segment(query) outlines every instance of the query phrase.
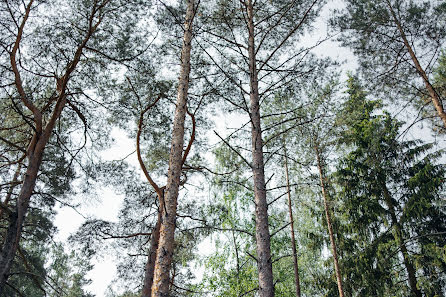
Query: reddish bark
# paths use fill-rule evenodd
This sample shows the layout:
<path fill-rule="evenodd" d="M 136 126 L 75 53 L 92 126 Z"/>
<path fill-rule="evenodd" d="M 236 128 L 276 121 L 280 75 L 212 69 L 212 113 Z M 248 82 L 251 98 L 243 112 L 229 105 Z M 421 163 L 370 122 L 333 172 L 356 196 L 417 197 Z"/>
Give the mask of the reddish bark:
<path fill-rule="evenodd" d="M 446 113 L 443 106 L 442 101 L 439 95 L 431 83 L 425 71 L 422 67 L 413 49 L 408 40 L 405 32 L 389 0 L 385 0 L 392 16 L 394 22 L 399 32 L 405 46 L 419 75 L 422 79 L 428 92 L 435 109 L 438 115 L 442 121 L 446 129 Z"/>
<path fill-rule="evenodd" d="M 89 20 L 89 29 L 81 43 L 79 44 L 71 61 L 68 65 L 63 76 L 57 79 L 56 88 L 57 97 L 55 101 L 56 103 L 45 126 L 43 125 L 42 116 L 42 111 L 38 109 L 31 100 L 29 100 L 22 83 L 21 75 L 16 62 L 16 55 L 19 49 L 23 34 L 25 25 L 29 17 L 34 0 L 30 0 L 25 8 L 24 15 L 19 27 L 14 45 L 10 53 L 10 61 L 15 80 L 15 86 L 22 102 L 32 113 L 34 118 L 34 133 L 26 152 L 28 163 L 23 180 L 21 189 L 17 198 L 17 202 L 14 210 L 9 215 L 9 223 L 1 250 L 0 257 L 0 296 L 3 296 L 5 287 L 13 261 L 19 245 L 23 225 L 28 209 L 32 193 L 33 193 L 42 159 L 45 148 L 49 140 L 57 120 L 58 120 L 67 102 L 66 94 L 66 90 L 68 82 L 72 73 L 76 68 L 80 60 L 83 51 L 91 37 L 101 22 L 102 18 L 94 22 L 95 17 L 98 11 L 109 2 L 105 0 L 100 6 L 93 8 Z"/>
<path fill-rule="evenodd" d="M 164 199 L 165 210 L 163 210 L 161 223 L 159 243 L 155 265 L 154 278 L 152 286 L 152 297 L 167 297 L 169 294 L 170 280 L 170 272 L 174 249 L 174 237 L 176 220 L 177 204 L 180 182 L 180 178 L 183 163 L 184 127 L 188 90 L 189 86 L 190 64 L 190 60 L 192 36 L 192 25 L 195 14 L 195 9 L 194 0 L 188 0 L 187 3 L 185 27 L 181 58 L 181 65 L 176 108 L 173 126 L 171 148 L 169 160 L 169 164 L 167 184 Z"/>

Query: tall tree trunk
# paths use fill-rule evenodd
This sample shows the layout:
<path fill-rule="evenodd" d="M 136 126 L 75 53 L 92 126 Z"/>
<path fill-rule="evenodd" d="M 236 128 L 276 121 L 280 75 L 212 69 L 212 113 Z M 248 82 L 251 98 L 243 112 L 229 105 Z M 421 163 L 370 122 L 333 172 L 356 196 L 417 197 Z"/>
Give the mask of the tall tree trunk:
<path fill-rule="evenodd" d="M 256 62 L 256 52 L 254 38 L 253 1 L 249 0 L 247 6 L 248 25 L 249 37 L 248 42 L 249 62 L 250 84 L 250 109 L 252 136 L 252 166 L 254 183 L 256 234 L 256 241 L 259 279 L 259 297 L 270 297 L 274 296 L 274 289 L 271 254 L 270 247 L 270 237 L 268 221 L 268 206 L 266 196 L 266 188 L 264 172 L 263 147 L 261 128 L 257 67 Z"/>
<path fill-rule="evenodd" d="M 395 240 L 398 245 L 400 250 L 403 257 L 404 264 L 408 275 L 410 289 L 411 289 L 413 296 L 422 297 L 422 293 L 417 287 L 416 271 L 410 260 L 409 254 L 407 250 L 406 244 L 405 244 L 403 235 L 402 228 L 397 218 L 395 211 L 394 205 L 392 200 L 391 195 L 386 185 L 383 183 L 380 185 L 382 186 L 384 198 L 390 214 L 394 231 L 393 233 Z"/>
<path fill-rule="evenodd" d="M 187 3 L 185 27 L 181 58 L 181 65 L 176 108 L 173 126 L 171 148 L 169 160 L 169 164 L 167 184 L 164 199 L 165 208 L 162 214 L 159 243 L 155 265 L 154 278 L 152 288 L 152 297 L 166 297 L 169 295 L 170 271 L 174 249 L 174 236 L 177 212 L 177 201 L 180 183 L 180 177 L 182 170 L 182 157 L 184 141 L 184 126 L 189 83 L 192 34 L 192 26 L 195 13 L 195 9 L 194 0 L 188 0 Z"/>
<path fill-rule="evenodd" d="M 317 162 L 318 172 L 319 170 L 320 183 L 324 202 L 324 206 L 326 217 L 329 234 L 332 250 L 336 276 L 338 289 L 340 297 L 344 297 L 344 293 L 341 273 L 339 265 L 337 253 L 332 224 L 331 217 L 328 200 L 328 197 L 325 186 L 325 176 L 321 161 L 319 148 L 316 144 L 315 149 Z"/>
<path fill-rule="evenodd" d="M 284 145 L 285 163 L 285 168 L 286 178 L 288 197 L 288 207 L 290 220 L 291 234 L 291 239 L 293 255 L 294 272 L 295 276 L 296 294 L 297 297 L 300 297 L 301 295 L 300 281 L 299 277 L 298 262 L 297 252 L 295 239 L 294 228 L 294 221 L 292 209 L 291 196 L 290 183 L 289 178 L 288 161 L 287 154 L 285 146 Z"/>
<path fill-rule="evenodd" d="M 419 75 L 422 79 L 429 94 L 432 102 L 436 110 L 438 115 L 442 121 L 446 129 L 446 113 L 443 106 L 442 101 L 439 95 L 435 89 L 430 82 L 428 77 L 425 71 L 422 67 L 414 51 L 409 42 L 402 26 L 389 0 L 385 0 L 392 16 L 393 20 L 396 25 L 405 46 L 410 55 L 411 58 Z"/>

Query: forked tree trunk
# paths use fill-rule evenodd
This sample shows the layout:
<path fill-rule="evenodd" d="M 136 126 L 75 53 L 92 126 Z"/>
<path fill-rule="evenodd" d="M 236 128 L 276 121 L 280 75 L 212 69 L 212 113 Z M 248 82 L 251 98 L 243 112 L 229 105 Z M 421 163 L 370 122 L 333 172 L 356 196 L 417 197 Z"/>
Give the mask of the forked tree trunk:
<path fill-rule="evenodd" d="M 285 163 L 285 168 L 286 178 L 288 197 L 288 206 L 290 221 L 292 252 L 293 250 L 293 260 L 295 279 L 296 293 L 297 297 L 301 297 L 301 292 L 299 275 L 298 262 L 297 252 L 295 239 L 294 228 L 294 221 L 292 209 L 291 196 L 290 183 L 289 178 L 288 161 L 287 154 L 285 146 L 284 145 Z"/>
<path fill-rule="evenodd" d="M 392 16 L 394 22 L 398 30 L 403 41 L 404 45 L 409 53 L 412 60 L 417 71 L 419 75 L 422 79 L 428 92 L 435 109 L 436 109 L 438 115 L 442 121 L 446 129 L 446 113 L 443 106 L 442 101 L 439 95 L 431 83 L 425 71 L 422 67 L 413 49 L 408 40 L 405 32 L 389 0 L 385 0 Z"/>
<path fill-rule="evenodd" d="M 76 49 L 73 57 L 66 69 L 64 75 L 57 79 L 55 104 L 53 109 L 46 124 L 44 126 L 42 113 L 27 96 L 17 64 L 16 59 L 16 55 L 19 50 L 21 40 L 24 33 L 24 28 L 29 16 L 34 1 L 30 0 L 25 8 L 23 18 L 18 29 L 16 39 L 10 54 L 11 69 L 14 74 L 15 79 L 14 83 L 21 100 L 28 110 L 32 112 L 34 119 L 34 133 L 27 150 L 27 155 L 28 163 L 20 192 L 17 198 L 16 209 L 9 214 L 9 222 L 1 250 L 0 259 L 0 296 L 4 296 L 4 291 L 7 279 L 16 253 L 18 248 L 24 222 L 35 186 L 44 151 L 55 126 L 56 122 L 60 117 L 62 111 L 67 103 L 66 93 L 67 85 L 71 75 L 76 68 L 82 55 L 83 50 L 103 19 L 94 20 L 100 10 L 98 7 L 93 8 L 88 20 L 89 29 L 81 42 Z M 105 1 L 101 6 L 101 9 L 109 2 Z"/>
<path fill-rule="evenodd" d="M 154 278 L 152 288 L 152 297 L 169 297 L 170 272 L 174 249 L 174 236 L 177 212 L 177 201 L 180 183 L 180 177 L 182 170 L 182 157 L 184 141 L 184 126 L 189 83 L 190 67 L 190 60 L 192 36 L 192 26 L 195 13 L 195 9 L 194 0 L 187 0 L 185 27 L 181 58 L 181 65 L 177 98 L 175 115 L 173 125 L 171 148 L 169 162 L 168 176 L 166 189 L 164 197 L 165 209 L 162 214 L 159 243 L 155 265 Z"/>
<path fill-rule="evenodd" d="M 266 196 L 266 188 L 264 171 L 263 148 L 260 113 L 258 79 L 256 60 L 256 52 L 254 38 L 254 24 L 253 1 L 249 0 L 247 6 L 247 14 L 248 18 L 247 22 L 249 34 L 248 44 L 249 60 L 250 86 L 250 109 L 252 136 L 252 165 L 254 184 L 255 208 L 256 234 L 257 259 L 258 263 L 259 289 L 259 297 L 270 297 L 274 296 L 274 289 L 271 254 L 270 247 L 270 237 L 268 221 L 268 206 Z"/>
<path fill-rule="evenodd" d="M 324 202 L 324 206 L 329 234 L 331 245 L 332 250 L 335 269 L 335 272 L 339 294 L 340 297 L 344 297 L 344 293 L 341 273 L 339 265 L 337 253 L 332 224 L 331 217 L 328 200 L 328 196 L 326 191 L 325 182 L 325 176 L 322 163 L 321 164 L 320 152 L 318 147 L 316 144 L 315 148 L 317 163 L 319 173 L 321 189 Z"/>
<path fill-rule="evenodd" d="M 392 200 L 391 195 L 385 184 L 381 184 L 386 205 L 387 205 L 392 221 L 394 238 L 400 250 L 403 257 L 403 261 L 408 275 L 409 285 L 412 292 L 413 296 L 418 297 L 422 297 L 421 291 L 417 288 L 417 284 L 416 271 L 410 259 L 404 239 L 401 225 L 397 218 L 395 211 L 394 205 Z"/>

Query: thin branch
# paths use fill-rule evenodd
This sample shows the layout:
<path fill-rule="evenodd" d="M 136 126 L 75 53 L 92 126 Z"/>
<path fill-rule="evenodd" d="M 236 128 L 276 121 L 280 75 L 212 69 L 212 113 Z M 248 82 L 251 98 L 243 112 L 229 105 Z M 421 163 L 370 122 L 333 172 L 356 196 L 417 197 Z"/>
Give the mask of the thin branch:
<path fill-rule="evenodd" d="M 252 168 L 252 165 L 234 148 L 225 140 L 214 130 L 214 132 L 225 144 L 239 156 L 240 156 L 241 159 L 251 168 Z"/>
<path fill-rule="evenodd" d="M 282 41 L 273 51 L 268 57 L 261 65 L 259 68 L 258 72 L 260 72 L 263 68 L 269 61 L 277 52 L 290 37 L 299 29 L 306 19 L 313 7 L 318 1 L 319 0 L 314 0 L 310 7 L 309 7 L 300 21 L 287 35 Z"/>
<path fill-rule="evenodd" d="M 272 237 L 278 233 L 279 232 L 283 230 L 291 224 L 292 223 L 287 223 L 287 224 L 277 230 L 270 235 L 270 237 Z"/>
<path fill-rule="evenodd" d="M 154 189 L 160 198 L 161 197 L 163 196 L 163 192 L 161 189 L 151 177 L 142 159 L 140 148 L 140 139 L 142 131 L 143 121 L 144 114 L 148 111 L 161 99 L 162 95 L 159 95 L 155 101 L 149 105 L 142 111 L 141 111 L 139 120 L 138 124 L 138 128 L 136 140 L 136 148 L 137 156 L 140 166 L 143 171 L 146 178 L 150 184 Z"/>

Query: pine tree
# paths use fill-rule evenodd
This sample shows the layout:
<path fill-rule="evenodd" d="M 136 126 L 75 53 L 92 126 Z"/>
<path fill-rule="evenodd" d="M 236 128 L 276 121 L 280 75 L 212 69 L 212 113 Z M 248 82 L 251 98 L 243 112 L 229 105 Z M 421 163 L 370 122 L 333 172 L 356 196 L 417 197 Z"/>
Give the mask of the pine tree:
<path fill-rule="evenodd" d="M 443 104 L 444 98 L 435 86 L 432 71 L 436 64 L 446 37 L 445 23 L 446 17 L 446 6 L 443 1 L 394 1 L 390 0 L 370 1 L 363 1 L 346 1 L 347 8 L 340 13 L 336 19 L 336 27 L 342 31 L 341 41 L 345 45 L 351 47 L 358 57 L 363 71 L 374 84 L 378 92 L 385 85 L 384 94 L 392 94 L 390 99 L 397 100 L 401 107 L 403 100 L 409 100 L 414 96 L 420 97 L 420 93 L 429 101 L 446 128 L 446 115 Z"/>

